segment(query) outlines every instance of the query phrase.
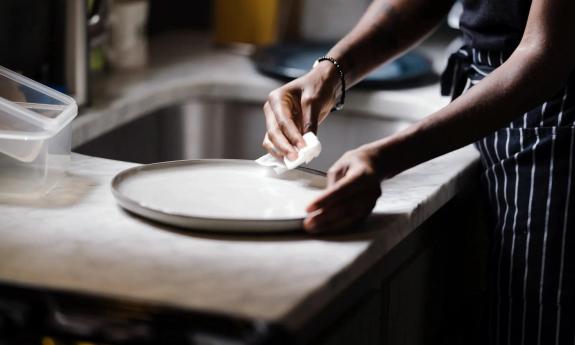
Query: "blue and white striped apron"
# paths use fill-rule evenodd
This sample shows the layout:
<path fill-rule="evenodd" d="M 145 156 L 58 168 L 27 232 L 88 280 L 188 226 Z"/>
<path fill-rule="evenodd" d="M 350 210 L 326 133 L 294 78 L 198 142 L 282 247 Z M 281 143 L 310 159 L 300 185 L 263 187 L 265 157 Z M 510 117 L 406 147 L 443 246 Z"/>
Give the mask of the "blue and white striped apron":
<path fill-rule="evenodd" d="M 567 83 L 556 95 L 475 144 L 481 154 L 484 171 L 482 176 L 489 198 L 495 226 L 492 234 L 490 267 L 491 289 L 488 343 L 493 345 L 532 344 L 544 345 L 575 344 L 575 97 L 575 74 L 572 73 Z M 452 56 L 443 79 L 442 91 L 457 96 L 467 87 L 472 87 L 503 63 L 509 57 L 502 53 L 464 48 Z"/>

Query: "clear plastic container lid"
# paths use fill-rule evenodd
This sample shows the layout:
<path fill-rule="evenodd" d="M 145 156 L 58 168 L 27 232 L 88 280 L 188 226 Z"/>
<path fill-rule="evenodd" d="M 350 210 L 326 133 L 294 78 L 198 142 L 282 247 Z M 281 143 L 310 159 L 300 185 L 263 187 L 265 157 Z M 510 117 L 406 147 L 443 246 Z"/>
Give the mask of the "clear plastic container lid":
<path fill-rule="evenodd" d="M 37 146 L 39 141 L 51 138 L 72 121 L 77 114 L 77 106 L 74 99 L 32 80 L 0 66 L 0 152 L 24 161 L 30 160 L 30 154 L 22 154 L 29 151 L 25 146 Z"/>

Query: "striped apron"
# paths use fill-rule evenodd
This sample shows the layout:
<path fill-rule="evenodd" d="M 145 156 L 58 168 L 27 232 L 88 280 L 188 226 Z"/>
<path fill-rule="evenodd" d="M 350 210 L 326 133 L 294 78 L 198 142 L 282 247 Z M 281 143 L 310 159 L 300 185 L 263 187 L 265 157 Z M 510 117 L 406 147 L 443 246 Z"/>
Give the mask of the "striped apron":
<path fill-rule="evenodd" d="M 491 237 L 490 274 L 490 299 L 489 324 L 486 344 L 536 344 L 540 345 L 575 344 L 575 91 L 575 74 L 572 73 L 566 85 L 555 95 L 502 128 L 490 134 L 475 144 L 480 153 L 484 170 L 482 176 L 494 221 L 494 230 Z M 480 81 L 508 58 L 507 54 L 491 51 L 480 51 L 464 47 L 451 57 L 442 79 L 442 92 L 456 97 Z"/>

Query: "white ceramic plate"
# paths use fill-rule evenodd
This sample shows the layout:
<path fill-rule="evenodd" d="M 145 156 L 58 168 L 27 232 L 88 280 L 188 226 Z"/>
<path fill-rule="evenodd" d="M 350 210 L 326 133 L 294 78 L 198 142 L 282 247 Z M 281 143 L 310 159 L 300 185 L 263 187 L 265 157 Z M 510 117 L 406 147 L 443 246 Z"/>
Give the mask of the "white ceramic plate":
<path fill-rule="evenodd" d="M 138 215 L 160 222 L 181 227 L 214 231 L 269 232 L 280 232 L 300 229 L 306 215 L 305 208 L 311 201 L 322 193 L 326 182 L 325 175 L 320 172 L 304 168 L 295 169 L 278 176 L 271 169 L 262 167 L 252 161 L 244 160 L 214 160 L 210 159 L 167 162 L 145 165 L 129 169 L 119 173 L 112 181 L 112 188 L 114 195 L 121 206 Z"/>

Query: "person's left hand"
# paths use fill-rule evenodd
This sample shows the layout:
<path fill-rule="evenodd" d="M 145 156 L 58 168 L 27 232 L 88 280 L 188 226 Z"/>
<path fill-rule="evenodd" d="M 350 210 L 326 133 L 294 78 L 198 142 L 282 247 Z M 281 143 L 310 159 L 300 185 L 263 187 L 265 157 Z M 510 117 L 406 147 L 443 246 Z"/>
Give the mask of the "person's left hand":
<path fill-rule="evenodd" d="M 346 152 L 328 171 L 327 177 L 328 181 L 326 192 L 307 207 L 308 216 L 304 221 L 304 230 L 314 233 L 321 232 L 325 230 L 338 230 L 360 222 L 370 214 L 377 200 L 381 194 L 381 179 L 376 162 L 376 153 L 365 146 L 354 150 Z"/>

